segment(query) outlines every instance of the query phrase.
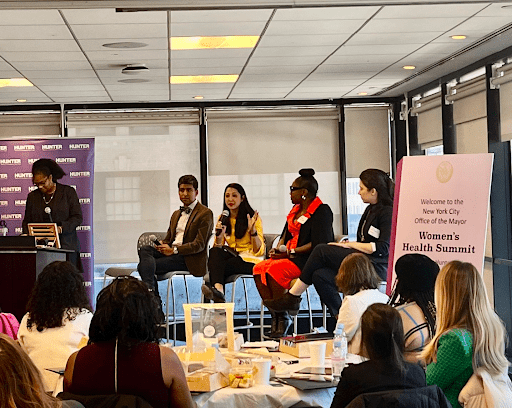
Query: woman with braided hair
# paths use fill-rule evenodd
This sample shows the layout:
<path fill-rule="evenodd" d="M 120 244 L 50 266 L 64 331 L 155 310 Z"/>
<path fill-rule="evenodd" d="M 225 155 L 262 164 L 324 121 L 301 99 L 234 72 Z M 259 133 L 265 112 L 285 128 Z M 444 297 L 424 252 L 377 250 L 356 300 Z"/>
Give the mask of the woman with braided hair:
<path fill-rule="evenodd" d="M 439 272 L 438 264 L 425 255 L 415 253 L 404 255 L 398 259 L 395 265 L 395 270 L 397 277 L 395 288 L 391 296 L 389 304 L 397 309 L 402 319 L 404 329 L 405 345 L 405 357 L 407 361 L 418 362 L 419 354 L 434 335 L 436 326 L 435 317 L 434 290 L 436 278 Z"/>

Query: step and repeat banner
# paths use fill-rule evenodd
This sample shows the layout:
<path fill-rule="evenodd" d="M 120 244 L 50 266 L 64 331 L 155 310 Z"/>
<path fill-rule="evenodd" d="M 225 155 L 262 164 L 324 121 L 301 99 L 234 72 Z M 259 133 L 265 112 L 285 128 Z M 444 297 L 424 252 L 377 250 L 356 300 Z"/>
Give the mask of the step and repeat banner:
<path fill-rule="evenodd" d="M 5 222 L 9 231 L 7 235 L 20 235 L 22 231 L 22 222 L 24 217 L 27 195 L 37 187 L 33 185 L 31 169 L 34 162 L 41 158 L 47 158 L 55 160 L 67 174 L 58 183 L 72 186 L 77 192 L 83 215 L 83 221 L 81 226 L 77 227 L 77 232 L 80 242 L 81 251 L 80 255 L 84 271 L 84 277 L 90 297 L 94 291 L 92 286 L 93 278 L 93 211 L 92 207 L 93 197 L 94 138 L 78 139 L 59 138 L 57 139 L 47 139 L 0 140 L 0 219 Z"/>
<path fill-rule="evenodd" d="M 398 163 L 395 193 L 391 242 L 388 272 L 388 291 L 394 279 L 394 266 L 397 259 L 408 253 L 420 253 L 428 256 L 441 266 L 453 260 L 458 260 L 471 263 L 482 273 L 483 271 L 493 159 L 493 154 L 459 154 L 438 156 L 417 156 L 405 157 Z"/>

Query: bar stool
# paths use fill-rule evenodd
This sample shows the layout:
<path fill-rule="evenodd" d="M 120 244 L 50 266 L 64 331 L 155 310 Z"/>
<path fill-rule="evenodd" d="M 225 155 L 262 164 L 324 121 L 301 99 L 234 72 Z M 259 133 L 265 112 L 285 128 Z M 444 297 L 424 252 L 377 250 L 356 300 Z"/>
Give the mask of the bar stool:
<path fill-rule="evenodd" d="M 121 276 L 129 276 L 135 271 L 133 268 L 121 267 L 110 267 L 105 271 L 104 276 L 102 289 L 103 288 L 107 285 L 106 284 L 107 276 L 114 278 L 114 279 Z"/>

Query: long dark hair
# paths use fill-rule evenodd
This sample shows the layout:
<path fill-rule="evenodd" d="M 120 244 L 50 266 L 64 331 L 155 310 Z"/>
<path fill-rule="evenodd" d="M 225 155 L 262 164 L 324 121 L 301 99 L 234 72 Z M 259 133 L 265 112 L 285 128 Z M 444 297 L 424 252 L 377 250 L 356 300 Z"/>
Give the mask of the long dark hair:
<path fill-rule="evenodd" d="M 225 197 L 226 192 L 228 188 L 232 188 L 238 191 L 240 195 L 242 200 L 239 207 L 235 225 L 235 238 L 240 239 L 246 234 L 248 226 L 247 213 L 251 218 L 255 212 L 249 203 L 247 197 L 246 193 L 244 189 L 240 184 L 236 183 L 230 183 L 225 188 L 223 197 Z M 224 221 L 223 225 L 227 226 L 226 227 L 226 234 L 231 236 L 231 222 L 228 216 Z M 229 211 L 224 198 L 223 199 L 223 209 Z"/>
<path fill-rule="evenodd" d="M 129 348 L 139 343 L 147 342 L 152 343 L 158 343 L 157 328 L 159 306 L 154 295 L 150 292 L 146 284 L 133 277 L 121 277 L 116 279 L 99 293 L 95 312 L 90 325 L 89 336 L 92 343 L 118 339 L 119 344 Z"/>
<path fill-rule="evenodd" d="M 397 282 L 389 302 L 391 306 L 396 306 L 404 304 L 408 302 L 416 302 L 422 311 L 426 319 L 430 338 L 434 336 L 436 328 L 436 309 L 434 301 L 434 294 L 435 282 L 439 271 L 439 267 L 437 263 L 425 255 L 415 253 L 404 255 L 398 259 L 395 265 L 395 271 L 397 275 Z"/>
<path fill-rule="evenodd" d="M 402 371 L 404 368 L 404 358 L 403 356 L 405 344 L 402 320 L 397 310 L 387 304 L 376 303 L 369 306 L 363 314 L 361 318 L 361 349 L 365 355 L 371 360 L 385 360 L 391 367 Z"/>
<path fill-rule="evenodd" d="M 78 314 L 82 313 L 84 309 L 92 311 L 84 284 L 84 279 L 75 266 L 69 262 L 65 261 L 54 261 L 45 267 L 37 279 L 28 301 L 27 308 L 29 315 L 27 322 L 27 327 L 30 328 L 35 325 L 38 331 L 48 328 L 62 327 L 64 323 L 63 319 L 74 320 Z"/>
<path fill-rule="evenodd" d="M 366 169 L 360 174 L 359 178 L 364 185 L 369 191 L 375 188 L 378 194 L 378 204 L 389 206 L 393 205 L 394 189 L 394 183 L 392 179 L 383 171 L 378 169 Z"/>
<path fill-rule="evenodd" d="M 318 188 L 318 182 L 314 177 L 315 171 L 311 168 L 304 168 L 299 171 L 300 176 L 295 180 L 299 185 L 300 187 L 308 190 L 308 195 L 310 198 L 314 198 L 317 196 Z"/>
<path fill-rule="evenodd" d="M 52 176 L 53 181 L 57 181 L 67 174 L 64 171 L 54 160 L 50 159 L 42 158 L 44 159 L 40 159 L 33 163 L 32 168 L 32 172 L 33 176 L 37 174 L 41 174 L 47 177 Z"/>

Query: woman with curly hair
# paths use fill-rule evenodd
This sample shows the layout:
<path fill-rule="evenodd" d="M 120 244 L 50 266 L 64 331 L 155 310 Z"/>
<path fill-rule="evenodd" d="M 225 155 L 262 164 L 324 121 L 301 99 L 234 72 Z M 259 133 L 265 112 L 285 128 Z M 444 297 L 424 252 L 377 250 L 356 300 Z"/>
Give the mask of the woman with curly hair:
<path fill-rule="evenodd" d="M 44 390 L 43 381 L 40 372 L 27 355 L 14 340 L 4 334 L 0 334 L 0 385 L 0 407 L 5 408 L 76 408 L 84 406 L 75 401 L 61 401 L 48 395 Z"/>
<path fill-rule="evenodd" d="M 159 305 L 145 283 L 132 277 L 123 277 L 115 280 L 100 292 L 97 299 L 97 306 L 90 328 L 90 344 L 75 353 L 69 358 L 64 376 L 64 390 L 73 394 L 75 399 L 82 400 L 81 396 L 124 394 L 137 396 L 145 400 L 154 408 L 191 408 L 195 405 L 191 396 L 180 360 L 171 348 L 158 345 L 157 329 Z"/>
<path fill-rule="evenodd" d="M 92 314 L 82 275 L 73 264 L 69 262 L 55 261 L 45 267 L 38 277 L 27 304 L 27 313 L 21 321 L 18 336 L 20 344 L 41 372 L 43 377 L 46 391 L 53 392 L 58 384 L 59 375 L 46 369 L 64 367 L 70 355 L 77 350 L 80 342 L 83 337 L 88 335 Z"/>

